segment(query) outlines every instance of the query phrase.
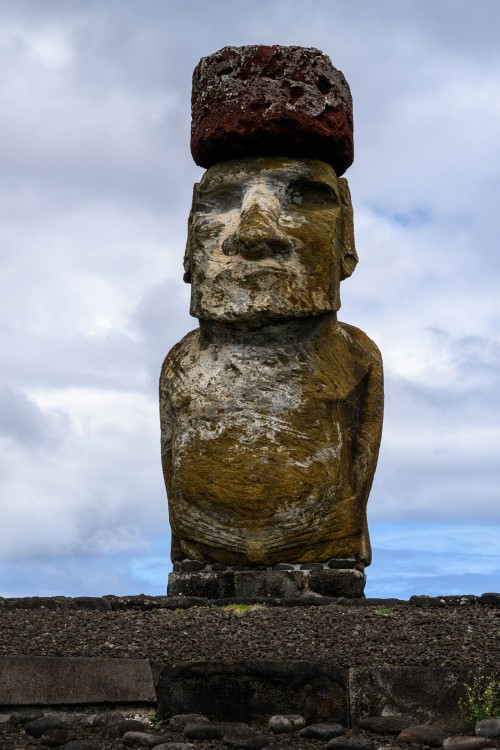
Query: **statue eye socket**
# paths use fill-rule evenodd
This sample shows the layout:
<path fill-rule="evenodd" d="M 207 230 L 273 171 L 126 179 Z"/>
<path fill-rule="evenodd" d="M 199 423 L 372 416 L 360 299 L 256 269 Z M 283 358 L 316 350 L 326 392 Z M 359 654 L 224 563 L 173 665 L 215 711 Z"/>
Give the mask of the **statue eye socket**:
<path fill-rule="evenodd" d="M 324 183 L 304 180 L 293 182 L 288 188 L 285 199 L 286 204 L 293 208 L 295 206 L 305 210 L 319 210 L 331 208 L 338 204 L 337 196 L 331 187 Z"/>
<path fill-rule="evenodd" d="M 234 187 L 221 187 L 219 188 L 213 188 L 199 193 L 196 203 L 196 209 L 203 213 L 224 213 L 241 207 L 242 197 L 240 188 Z"/>

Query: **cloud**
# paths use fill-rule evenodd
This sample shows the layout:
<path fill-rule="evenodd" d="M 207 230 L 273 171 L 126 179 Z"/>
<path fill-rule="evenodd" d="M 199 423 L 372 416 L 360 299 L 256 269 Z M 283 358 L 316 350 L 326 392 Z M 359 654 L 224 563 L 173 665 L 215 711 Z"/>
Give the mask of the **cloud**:
<path fill-rule="evenodd" d="M 192 186 L 201 174 L 189 154 L 190 80 L 198 59 L 227 44 L 278 43 L 320 47 L 347 76 L 354 94 L 356 161 L 347 175 L 353 194 L 359 265 L 353 277 L 342 285 L 342 319 L 365 330 L 382 348 L 386 373 L 386 415 L 380 463 L 369 505 L 376 554 L 371 573 L 380 590 L 390 592 L 395 566 L 405 566 L 400 590 L 450 588 L 490 582 L 496 563 L 468 547 L 498 521 L 500 382 L 500 336 L 498 226 L 500 131 L 500 54 L 496 32 L 500 11 L 495 0 L 470 7 L 443 0 L 432 3 L 363 0 L 355 4 L 316 0 L 313 12 L 306 0 L 258 2 L 228 11 L 227 0 L 181 5 L 152 0 L 146 6 L 126 0 L 104 3 L 21 0 L 14 5 L 0 0 L 0 94 L 3 104 L 0 128 L 0 340 L 2 385 L 0 391 L 0 475 L 2 591 L 69 593 L 130 592 L 149 586 L 160 592 L 168 560 L 168 520 L 158 449 L 157 378 L 165 353 L 197 322 L 189 317 L 189 287 L 182 283 L 182 261 Z M 433 534 L 417 533 L 419 548 L 407 551 L 416 525 L 463 524 L 457 556 Z M 409 531 L 395 540 L 376 530 L 390 521 Z"/>
<path fill-rule="evenodd" d="M 31 447 L 50 444 L 56 439 L 61 430 L 64 416 L 57 412 L 45 413 L 38 407 L 36 403 L 22 392 L 11 388 L 7 385 L 0 384 L 0 434 L 3 438 L 27 445 Z"/>
<path fill-rule="evenodd" d="M 380 462 L 370 506 L 376 519 L 460 518 L 472 521 L 481 519 L 486 523 L 500 519 L 498 501 L 498 478 L 500 431 L 498 419 L 500 408 L 500 347 L 497 342 L 479 337 L 455 338 L 438 329 L 429 329 L 408 347 L 402 342 L 389 351 L 389 375 L 386 379 L 386 399 L 385 424 Z"/>

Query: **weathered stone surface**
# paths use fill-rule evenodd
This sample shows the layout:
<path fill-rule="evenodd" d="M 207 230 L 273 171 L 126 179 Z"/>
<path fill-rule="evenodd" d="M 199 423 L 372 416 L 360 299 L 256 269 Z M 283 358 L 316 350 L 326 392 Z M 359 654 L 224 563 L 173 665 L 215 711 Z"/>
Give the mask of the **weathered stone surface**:
<path fill-rule="evenodd" d="M 229 323 L 260 323 L 314 316 L 339 310 L 339 281 L 351 275 L 358 260 L 354 244 L 352 205 L 347 180 L 337 177 L 330 166 L 322 161 L 279 157 L 254 157 L 222 163 L 209 168 L 194 189 L 192 208 L 188 224 L 188 236 L 185 260 L 185 270 L 192 283 L 191 298 L 191 314 L 201 319 Z M 273 346 L 272 337 L 257 342 Z"/>
<path fill-rule="evenodd" d="M 305 724 L 305 720 L 303 716 L 296 714 L 289 714 L 285 715 L 275 715 L 270 717 L 268 724 L 270 730 L 275 733 L 291 733 L 303 728 Z"/>
<path fill-rule="evenodd" d="M 426 595 L 415 595 L 409 598 L 409 602 L 411 605 L 423 608 L 435 608 L 447 606 L 444 598 L 428 596 Z"/>
<path fill-rule="evenodd" d="M 415 724 L 415 719 L 405 714 L 390 714 L 388 715 L 365 717 L 359 719 L 358 726 L 372 732 L 394 734 L 398 733 Z"/>
<path fill-rule="evenodd" d="M 64 722 L 59 717 L 51 716 L 45 716 L 23 724 L 26 733 L 36 738 L 40 738 L 44 733 L 50 729 L 60 729 L 64 728 Z"/>
<path fill-rule="evenodd" d="M 447 738 L 443 741 L 443 747 L 447 750 L 485 750 L 488 748 L 496 748 L 500 747 L 500 743 L 495 739 L 476 736 L 455 736 Z"/>
<path fill-rule="evenodd" d="M 168 735 L 160 735 L 155 733 L 143 731 L 140 732 L 136 731 L 132 731 L 124 734 L 121 741 L 125 746 L 142 750 L 146 748 L 152 748 L 169 741 Z"/>
<path fill-rule="evenodd" d="M 77 739 L 77 736 L 74 730 L 63 728 L 54 728 L 52 729 L 48 729 L 40 736 L 40 743 L 42 746 L 53 747 L 59 747 Z"/>
<path fill-rule="evenodd" d="M 219 572 L 213 571 L 192 573 L 174 572 L 168 575 L 168 593 L 173 596 L 203 596 L 212 599 L 228 598 L 247 599 L 262 597 L 288 598 L 305 596 L 315 593 L 322 596 L 339 597 L 354 597 L 361 596 L 365 585 L 366 577 L 357 570 L 316 569 L 310 570 L 235 570 Z"/>
<path fill-rule="evenodd" d="M 245 733 L 229 733 L 223 737 L 222 742 L 224 745 L 235 750 L 259 750 L 269 744 L 269 741 L 266 735 L 259 733 L 250 731 Z"/>
<path fill-rule="evenodd" d="M 483 594 L 479 597 L 480 603 L 484 604 L 488 604 L 493 606 L 500 607 L 500 593 L 496 592 L 488 592 Z"/>
<path fill-rule="evenodd" d="M 198 571 L 202 570 L 204 566 L 204 562 L 197 560 L 185 560 L 180 563 L 180 570 L 185 571 L 191 572 Z"/>
<path fill-rule="evenodd" d="M 111 602 L 104 597 L 82 597 L 74 597 L 71 602 L 75 609 L 81 610 L 98 611 L 110 611 L 112 608 Z"/>
<path fill-rule="evenodd" d="M 187 335 L 167 356 L 160 380 L 160 405 L 162 432 L 162 459 L 169 498 L 173 559 L 187 558 L 231 564 L 264 564 L 326 561 L 331 558 L 354 558 L 369 564 L 371 556 L 365 510 L 378 455 L 382 416 L 382 374 L 379 350 L 359 329 L 337 322 L 340 280 L 351 273 L 357 261 L 352 236 L 352 213 L 346 180 L 338 180 L 332 168 L 322 162 L 256 158 L 216 166 L 208 171 L 196 192 L 190 225 L 186 268 L 192 279 L 192 313 L 200 318 L 200 329 Z"/>
<path fill-rule="evenodd" d="M 305 577 L 301 575 L 301 571 L 272 571 L 252 571 L 198 572 L 187 575 L 180 573 L 170 573 L 168 580 L 168 593 L 172 595 L 205 596 L 212 599 L 221 598 L 248 598 L 264 596 L 283 597 L 300 596 L 307 584 Z"/>
<path fill-rule="evenodd" d="M 97 727 L 106 727 L 120 724 L 121 722 L 125 721 L 125 717 L 123 713 L 117 711 L 115 712 L 108 712 L 102 713 L 95 715 L 92 721 L 92 726 Z"/>
<path fill-rule="evenodd" d="M 342 73 L 334 68 L 329 58 L 315 48 L 272 46 L 245 46 L 240 47 L 226 47 L 200 61 L 193 74 L 191 149 L 194 160 L 201 166 L 208 167 L 225 160 L 250 156 L 279 155 L 320 159 L 332 165 L 339 176 L 353 163 L 353 142 L 352 98 L 349 87 Z"/>
<path fill-rule="evenodd" d="M 163 468 L 169 501 L 174 569 L 169 586 L 169 594 L 226 597 L 362 596 L 365 566 L 372 560 L 366 518 L 366 505 L 377 461 L 381 433 L 383 390 L 381 357 L 375 344 L 360 330 L 337 321 L 341 281 L 351 275 L 357 263 L 350 192 L 342 173 L 352 161 L 352 101 L 345 78 L 320 51 L 313 48 L 249 46 L 225 48 L 201 61 L 193 76 L 192 148 L 196 161 L 210 168 L 194 188 L 185 259 L 185 280 L 192 284 L 190 313 L 200 321 L 200 329 L 187 335 L 166 357 L 160 379 L 160 408 Z M 264 575 L 213 576 L 206 563 L 236 566 L 252 566 Z M 264 567 L 288 562 L 311 574 L 306 586 L 293 569 L 279 579 Z M 338 587 L 330 574 L 336 567 L 345 581 Z M 195 575 L 191 591 L 181 573 Z M 338 561 L 351 561 L 346 569 Z M 331 571 L 322 569 L 331 560 Z"/>
<path fill-rule="evenodd" d="M 382 715 L 382 713 L 404 713 L 415 717 L 418 722 L 435 725 L 450 733 L 463 732 L 467 727 L 459 709 L 459 701 L 465 697 L 465 684 L 473 684 L 474 670 L 462 667 L 452 668 L 423 667 L 351 668 L 349 678 L 351 717 L 353 726 L 358 726 L 361 717 Z"/>
<path fill-rule="evenodd" d="M 63 596 L 58 596 L 56 597 L 17 597 L 4 599 L 3 601 L 6 608 L 13 607 L 25 609 L 51 609 L 49 610 L 73 609 L 74 607 L 72 600 Z"/>
<path fill-rule="evenodd" d="M 412 725 L 408 726 L 401 731 L 397 739 L 398 743 L 417 744 L 433 747 L 441 747 L 446 737 L 446 733 L 439 727 L 426 724 L 420 725 Z"/>
<path fill-rule="evenodd" d="M 190 739 L 202 740 L 215 739 L 221 739 L 229 733 L 242 732 L 247 733 L 251 731 L 247 723 L 235 721 L 209 721 L 207 722 L 195 722 L 186 724 L 183 730 L 184 735 Z"/>
<path fill-rule="evenodd" d="M 328 566 L 333 569 L 352 569 L 356 568 L 356 561 L 354 558 L 348 559 L 341 559 L 333 558 L 328 561 Z"/>
<path fill-rule="evenodd" d="M 198 713 L 190 713 L 188 714 L 177 714 L 173 716 L 169 719 L 169 728 L 174 732 L 182 732 L 187 724 L 200 723 L 206 723 L 209 721 L 208 717 Z"/>
<path fill-rule="evenodd" d="M 260 660 L 235 662 L 190 662 L 167 667 L 161 674 L 158 692 L 158 718 L 163 719 L 178 713 L 202 713 L 212 718 L 235 721 L 267 721 L 271 714 L 299 714 L 304 716 L 307 722 L 335 721 L 344 725 L 348 725 L 349 717 L 347 689 L 348 674 L 347 670 L 320 663 L 300 662 L 276 662 Z"/>
<path fill-rule="evenodd" d="M 155 702 L 156 696 L 150 665 L 146 660 L 93 658 L 14 656 L 0 657 L 0 705 L 55 705 L 142 702 Z"/>
<path fill-rule="evenodd" d="M 28 709 L 12 713 L 9 718 L 9 722 L 13 725 L 17 725 L 21 724 L 25 725 L 27 723 L 44 717 L 45 715 L 43 711 L 39 709 Z"/>
<path fill-rule="evenodd" d="M 309 572 L 308 581 L 308 588 L 312 591 L 319 593 L 323 596 L 352 598 L 361 597 L 363 593 L 366 581 L 366 576 L 358 570 L 352 569 L 316 569 Z"/>
<path fill-rule="evenodd" d="M 336 737 L 344 735 L 346 733 L 346 729 L 341 724 L 323 723 L 311 724 L 309 726 L 305 727 L 299 731 L 300 736 L 311 739 L 315 739 L 323 741 L 327 741 Z"/>
<path fill-rule="evenodd" d="M 105 735 L 111 737 L 122 737 L 129 732 L 144 732 L 149 728 L 145 723 L 138 720 L 130 719 L 124 719 L 116 723 L 109 724 L 104 730 Z"/>
<path fill-rule="evenodd" d="M 475 734 L 479 736 L 491 738 L 500 738 L 500 718 L 492 718 L 490 719 L 485 719 L 477 722 L 475 726 Z"/>
<path fill-rule="evenodd" d="M 371 738 L 360 736 L 338 736 L 329 741 L 326 746 L 327 750 L 375 750 L 375 744 Z"/>

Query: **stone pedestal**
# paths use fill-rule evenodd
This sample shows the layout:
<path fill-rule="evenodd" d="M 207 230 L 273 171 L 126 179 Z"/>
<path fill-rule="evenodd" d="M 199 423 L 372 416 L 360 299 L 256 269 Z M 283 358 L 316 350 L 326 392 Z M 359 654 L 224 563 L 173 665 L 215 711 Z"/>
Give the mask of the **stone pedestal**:
<path fill-rule="evenodd" d="M 306 596 L 318 596 L 358 598 L 363 596 L 366 577 L 362 571 L 357 569 L 356 560 L 331 560 L 327 563 L 312 563 L 301 565 L 282 563 L 272 567 L 260 566 L 256 567 L 212 565 L 204 565 L 197 561 L 187 560 L 180 563 L 176 563 L 168 581 L 168 596 L 184 596 L 205 597 L 211 599 L 245 599 L 262 597 L 291 598 Z"/>

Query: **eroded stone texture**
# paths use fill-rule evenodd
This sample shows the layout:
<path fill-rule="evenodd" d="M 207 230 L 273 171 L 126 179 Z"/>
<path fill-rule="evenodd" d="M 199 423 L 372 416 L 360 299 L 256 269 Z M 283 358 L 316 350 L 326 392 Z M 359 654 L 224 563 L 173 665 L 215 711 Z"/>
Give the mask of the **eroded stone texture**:
<path fill-rule="evenodd" d="M 314 160 L 267 157 L 234 160 L 210 167 L 194 190 L 185 261 L 186 279 L 192 282 L 191 314 L 200 319 L 224 322 L 252 323 L 312 316 L 339 310 L 339 282 L 351 274 L 357 262 L 354 240 L 351 200 L 347 180 L 338 178 L 330 165 Z"/>
<path fill-rule="evenodd" d="M 161 371 L 160 390 L 163 468 L 168 491 L 172 538 L 172 558 L 250 564 L 326 561 L 330 558 L 353 558 L 368 564 L 371 557 L 366 518 L 366 504 L 376 464 L 381 432 L 383 391 L 381 357 L 375 344 L 359 329 L 337 321 L 340 281 L 351 273 L 356 263 L 349 192 L 346 181 L 337 177 L 331 165 L 308 159 L 246 158 L 211 167 L 195 190 L 186 258 L 186 275 L 192 282 L 191 312 L 200 319 L 200 328 L 187 335 L 170 352 Z"/>
<path fill-rule="evenodd" d="M 197 164 L 206 168 L 227 159 L 250 156 L 280 155 L 320 159 L 332 165 L 338 175 L 342 175 L 353 162 L 353 129 L 351 92 L 343 74 L 333 66 L 328 57 L 315 48 L 272 46 L 245 46 L 241 47 L 226 47 L 200 61 L 193 74 L 191 152 Z"/>
<path fill-rule="evenodd" d="M 203 662 L 198 661 L 179 663 L 165 667 L 160 676 L 158 692 L 157 717 L 162 720 L 177 713 L 200 712 L 212 719 L 263 724 L 274 714 L 299 714 L 305 717 L 307 723 L 331 721 L 347 726 L 349 721 L 348 684 L 348 670 L 325 663 L 301 661 L 244 660 L 240 661 L 212 660 Z"/>

